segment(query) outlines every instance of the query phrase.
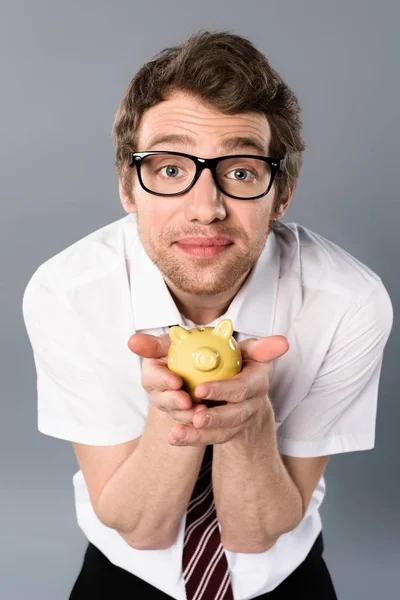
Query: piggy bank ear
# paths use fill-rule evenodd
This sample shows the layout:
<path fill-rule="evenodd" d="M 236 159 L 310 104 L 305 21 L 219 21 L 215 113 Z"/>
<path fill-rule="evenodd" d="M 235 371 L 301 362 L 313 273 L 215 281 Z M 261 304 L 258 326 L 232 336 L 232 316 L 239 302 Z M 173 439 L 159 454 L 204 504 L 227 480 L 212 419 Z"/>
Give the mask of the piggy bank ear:
<path fill-rule="evenodd" d="M 228 340 L 231 336 L 233 332 L 233 325 L 231 320 L 229 319 L 224 319 L 216 325 L 212 333 L 219 336 L 225 340 Z"/>
<path fill-rule="evenodd" d="M 188 337 L 189 333 L 186 329 L 180 326 L 174 326 L 169 330 L 169 334 L 171 341 L 177 344 L 181 343 L 186 337 Z"/>

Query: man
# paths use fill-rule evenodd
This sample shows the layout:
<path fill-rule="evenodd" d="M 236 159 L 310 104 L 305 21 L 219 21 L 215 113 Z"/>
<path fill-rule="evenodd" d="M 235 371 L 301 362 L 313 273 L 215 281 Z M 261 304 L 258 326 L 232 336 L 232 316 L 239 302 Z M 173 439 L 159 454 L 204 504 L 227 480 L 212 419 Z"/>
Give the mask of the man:
<path fill-rule="evenodd" d="M 280 223 L 294 194 L 304 148 L 297 99 L 264 57 L 246 38 L 223 32 L 200 32 L 176 48 L 168 48 L 139 70 L 131 82 L 118 109 L 114 126 L 120 197 L 127 216 L 87 236 L 41 265 L 27 286 L 22 307 L 38 373 L 39 431 L 72 442 L 80 468 L 73 478 L 78 522 L 89 541 L 84 562 L 70 598 L 166 598 L 206 600 L 265 598 L 332 599 L 337 597 L 324 560 L 319 508 L 325 493 L 324 471 L 332 454 L 373 448 L 378 386 L 384 348 L 392 326 L 392 305 L 380 277 L 339 247 L 303 226 Z M 195 394 L 205 402 L 195 405 L 182 389 L 182 379 L 167 369 L 168 329 L 177 323 L 186 328 L 216 324 L 223 318 L 231 318 L 244 361 L 242 371 L 231 380 L 201 384 Z"/>

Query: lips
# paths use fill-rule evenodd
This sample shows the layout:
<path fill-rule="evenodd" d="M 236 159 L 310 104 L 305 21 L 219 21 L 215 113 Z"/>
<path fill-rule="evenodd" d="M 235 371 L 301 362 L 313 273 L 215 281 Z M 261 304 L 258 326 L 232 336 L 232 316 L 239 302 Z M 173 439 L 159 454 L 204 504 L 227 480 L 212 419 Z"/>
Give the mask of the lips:
<path fill-rule="evenodd" d="M 228 251 L 228 249 L 233 243 L 227 238 L 219 236 L 213 237 L 191 237 L 183 238 L 175 243 L 175 245 L 179 250 L 187 255 L 200 259 L 209 259 L 214 258 Z"/>
<path fill-rule="evenodd" d="M 207 237 L 209 238 L 201 237 L 190 237 L 186 238 L 183 238 L 177 241 L 178 244 L 188 246 L 197 246 L 195 247 L 204 246 L 226 246 L 232 244 L 232 243 L 229 239 L 221 237 Z"/>

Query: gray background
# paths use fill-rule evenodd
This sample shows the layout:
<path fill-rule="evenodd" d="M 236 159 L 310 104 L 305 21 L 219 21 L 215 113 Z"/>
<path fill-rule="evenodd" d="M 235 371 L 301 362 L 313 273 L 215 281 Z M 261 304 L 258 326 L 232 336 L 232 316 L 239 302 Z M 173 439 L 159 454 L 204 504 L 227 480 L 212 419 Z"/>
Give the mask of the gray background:
<path fill-rule="evenodd" d="M 7 1 L 0 2 L 0 56 L 1 282 L 1 367 L 2 394 L 0 428 L 1 492 L 0 594 L 3 600 L 65 600 L 79 571 L 86 542 L 75 520 L 71 477 L 78 467 L 70 443 L 41 435 L 36 430 L 36 381 L 32 355 L 22 319 L 21 304 L 24 287 L 38 265 L 85 235 L 125 215 L 119 202 L 111 130 L 113 117 L 125 89 L 137 69 L 163 47 L 174 45 L 199 29 L 228 29 L 251 38 L 297 94 L 303 109 L 304 135 L 308 146 L 300 181 L 285 221 L 296 221 L 331 239 L 376 271 L 382 278 L 397 310 L 400 290 L 398 265 L 399 83 L 397 58 L 400 52 L 397 30 L 400 12 L 395 2 L 257 1 L 150 1 Z M 386 348 L 380 388 L 376 450 L 333 456 L 327 470 L 327 495 L 322 508 L 327 560 L 340 600 L 397 598 L 399 559 L 399 458 L 397 435 L 400 414 L 395 377 L 399 347 L 399 331 L 396 324 Z"/>

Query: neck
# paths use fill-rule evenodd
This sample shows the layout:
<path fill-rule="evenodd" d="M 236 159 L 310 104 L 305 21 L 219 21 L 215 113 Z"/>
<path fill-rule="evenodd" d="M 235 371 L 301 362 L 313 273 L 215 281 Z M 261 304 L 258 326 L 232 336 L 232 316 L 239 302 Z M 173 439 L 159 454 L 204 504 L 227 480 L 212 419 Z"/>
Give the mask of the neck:
<path fill-rule="evenodd" d="M 247 272 L 233 288 L 219 294 L 213 295 L 195 295 L 183 292 L 174 286 L 170 281 L 165 279 L 165 281 L 180 313 L 186 318 L 192 321 L 197 325 L 203 325 L 212 322 L 224 314 L 235 296 L 247 278 L 248 274 Z"/>

